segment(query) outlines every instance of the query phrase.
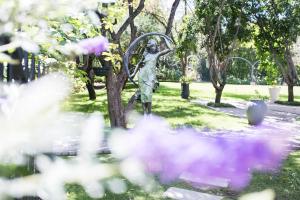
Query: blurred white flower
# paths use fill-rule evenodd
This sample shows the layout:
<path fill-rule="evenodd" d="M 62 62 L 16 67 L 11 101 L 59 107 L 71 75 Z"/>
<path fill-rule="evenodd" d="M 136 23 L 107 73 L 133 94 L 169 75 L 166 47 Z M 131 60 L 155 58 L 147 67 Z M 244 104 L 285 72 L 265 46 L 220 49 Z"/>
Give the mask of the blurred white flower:
<path fill-rule="evenodd" d="M 70 89 L 71 89 L 70 84 L 65 76 L 59 73 L 55 73 L 44 77 L 27 85 L 17 85 L 13 84 L 0 86 L 0 95 L 2 99 L 0 107 L 0 133 L 1 137 L 0 146 L 0 160 L 12 158 L 21 152 L 24 154 L 34 154 L 37 152 L 49 150 L 51 147 L 51 142 L 61 134 L 66 128 L 60 129 L 64 121 L 63 118 L 63 114 L 58 112 L 59 104 L 69 93 Z M 72 126 L 67 124 L 63 127 Z"/>
<path fill-rule="evenodd" d="M 275 192 L 273 190 L 269 189 L 265 190 L 260 192 L 258 192 L 247 194 L 239 198 L 238 200 L 274 200 L 275 198 Z"/>
<path fill-rule="evenodd" d="M 39 49 L 36 47 L 39 45 L 51 42 L 53 37 L 48 24 L 52 20 L 62 23 L 62 30 L 67 33 L 73 30 L 71 26 L 64 24 L 63 20 L 68 16 L 76 16 L 84 12 L 97 9 L 100 0 L 51 0 L 11 0 L 0 1 L 0 35 L 9 33 L 12 37 L 10 43 L 18 44 L 17 47 L 21 47 L 30 52 L 36 53 Z M 90 14 L 91 20 L 96 24 L 95 16 L 96 15 Z M 19 35 L 25 35 L 20 39 Z M 55 46 L 58 44 L 54 44 L 51 46 Z M 2 52 L 1 47 L 0 52 Z"/>
<path fill-rule="evenodd" d="M 65 184 L 70 183 L 77 183 L 83 186 L 86 191 L 91 197 L 100 198 L 104 195 L 104 187 L 101 182 L 108 179 L 116 173 L 117 168 L 112 164 L 105 164 L 101 163 L 95 159 L 98 151 L 101 146 L 103 138 L 103 119 L 99 112 L 88 116 L 69 113 L 64 114 L 59 111 L 59 103 L 70 93 L 70 83 L 64 75 L 59 73 L 55 73 L 44 77 L 27 85 L 4 85 L 0 87 L 0 132 L 1 136 L 0 147 L 0 163 L 16 163 L 20 164 L 20 161 L 26 161 L 26 156 L 31 155 L 35 157 L 35 164 L 39 173 L 25 177 L 8 180 L 4 179 L 0 179 L 0 197 L 9 196 L 17 198 L 25 196 L 38 196 L 43 199 L 48 200 L 61 200 L 66 199 L 64 188 Z M 56 158 L 52 159 L 44 155 L 54 153 L 61 150 L 66 151 L 74 150 L 78 152 L 78 156 L 71 159 Z M 121 182 L 113 181 L 109 190 L 120 193 L 125 190 Z M 67 145 L 65 149 L 56 148 L 61 144 L 66 144 L 70 143 L 70 139 L 78 139 L 76 148 Z"/>

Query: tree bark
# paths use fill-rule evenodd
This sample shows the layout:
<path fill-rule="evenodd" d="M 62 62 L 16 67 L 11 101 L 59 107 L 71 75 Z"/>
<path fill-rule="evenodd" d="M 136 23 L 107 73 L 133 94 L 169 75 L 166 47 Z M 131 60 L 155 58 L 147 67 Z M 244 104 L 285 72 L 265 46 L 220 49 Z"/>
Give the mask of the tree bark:
<path fill-rule="evenodd" d="M 184 53 L 181 58 L 182 71 L 182 75 L 185 76 L 187 75 L 186 70 L 187 72 L 187 55 L 188 54 Z"/>
<path fill-rule="evenodd" d="M 106 85 L 107 93 L 108 107 L 110 122 L 112 128 L 115 127 L 121 127 L 126 128 L 126 124 L 124 108 L 123 109 L 121 98 L 121 93 L 119 90 L 117 78 L 112 69 L 111 67 L 106 78 Z"/>
<path fill-rule="evenodd" d="M 90 101 L 91 100 L 95 100 L 96 98 L 96 93 L 93 85 L 94 83 L 94 74 L 92 68 L 93 58 L 89 56 L 86 56 L 87 61 L 86 59 L 85 63 L 87 64 L 86 69 L 87 76 L 88 80 L 87 80 L 86 85 L 88 92 Z"/>
<path fill-rule="evenodd" d="M 218 104 L 216 103 L 221 103 L 222 91 L 223 93 L 224 86 L 222 86 L 218 88 L 215 88 L 216 95 L 215 98 L 215 103 Z"/>
<path fill-rule="evenodd" d="M 294 96 L 293 87 L 295 86 L 291 85 L 288 85 L 288 102 L 294 102 Z"/>
<path fill-rule="evenodd" d="M 178 8 L 180 1 L 181 0 L 174 0 L 173 4 L 172 5 L 171 11 L 169 17 L 167 26 L 165 34 L 168 35 L 170 35 L 171 31 L 172 31 L 173 23 L 177 8 Z"/>

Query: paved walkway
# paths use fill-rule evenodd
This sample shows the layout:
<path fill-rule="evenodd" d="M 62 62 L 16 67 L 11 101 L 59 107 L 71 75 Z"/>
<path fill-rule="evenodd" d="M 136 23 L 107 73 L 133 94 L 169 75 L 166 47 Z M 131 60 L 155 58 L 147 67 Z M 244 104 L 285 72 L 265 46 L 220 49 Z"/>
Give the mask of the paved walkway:
<path fill-rule="evenodd" d="M 274 132 L 275 129 L 277 134 L 285 134 L 287 133 L 291 135 L 292 146 L 296 148 L 300 148 L 300 123 L 296 122 L 296 118 L 300 116 L 300 107 L 292 106 L 287 106 L 270 103 L 267 103 L 268 109 L 266 116 L 263 122 L 260 126 L 250 126 L 245 128 L 238 133 L 244 135 L 251 134 L 251 135 L 255 134 L 270 133 Z M 225 103 L 229 103 L 235 106 L 237 108 L 222 108 L 208 107 L 219 112 L 222 112 L 233 116 L 238 117 L 246 118 L 247 101 L 222 101 Z M 195 100 L 192 102 L 205 106 L 207 106 L 208 101 L 204 100 Z M 229 136 L 232 134 L 236 135 L 236 131 L 232 132 L 231 131 L 223 133 Z"/>
<path fill-rule="evenodd" d="M 220 131 L 220 134 L 226 134 L 226 137 L 234 137 L 246 135 L 251 135 L 267 133 L 286 134 L 291 134 L 290 141 L 291 150 L 296 149 L 300 149 L 300 123 L 296 123 L 296 118 L 300 116 L 300 108 L 293 106 L 287 106 L 267 103 L 268 111 L 266 116 L 262 124 L 258 126 L 251 126 L 247 127 L 240 131 Z M 175 188 L 171 187 L 164 193 L 164 197 L 179 200 L 199 200 L 203 199 L 220 200 L 224 197 L 205 193 L 196 192 L 192 190 L 186 190 L 179 188 Z M 224 103 L 229 103 L 235 106 L 237 108 L 220 108 L 210 107 L 211 109 L 231 115 L 237 117 L 241 117 L 246 118 L 246 110 L 248 102 L 244 101 L 232 101 L 228 102 L 224 101 Z M 207 184 L 219 187 L 227 187 L 230 180 L 220 180 Z M 190 182 L 196 180 L 195 177 L 189 178 L 183 176 L 182 181 L 186 182 Z M 206 106 L 208 101 L 199 100 L 195 100 L 194 103 L 200 104 Z M 207 135 L 212 134 L 208 130 Z M 217 132 L 213 131 L 214 135 Z M 199 183 L 203 183 L 200 180 Z"/>
<path fill-rule="evenodd" d="M 300 107 L 298 106 L 288 106 L 271 103 L 267 102 L 268 110 L 266 117 L 266 120 L 273 120 L 280 121 L 295 122 L 296 117 L 300 117 Z M 248 101 L 223 101 L 224 103 L 228 103 L 233 105 L 237 108 L 220 108 L 210 107 L 211 109 L 229 114 L 235 116 L 242 117 L 246 118 L 246 110 Z M 192 102 L 206 106 L 209 101 L 205 100 L 194 100 Z"/>

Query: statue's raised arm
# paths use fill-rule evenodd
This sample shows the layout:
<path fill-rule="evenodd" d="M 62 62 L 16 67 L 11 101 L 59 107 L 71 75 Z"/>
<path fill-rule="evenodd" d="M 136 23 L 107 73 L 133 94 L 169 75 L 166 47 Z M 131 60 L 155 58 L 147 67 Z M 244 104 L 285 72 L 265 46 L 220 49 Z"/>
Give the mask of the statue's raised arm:
<path fill-rule="evenodd" d="M 164 50 L 159 52 L 159 56 L 162 56 L 172 51 L 173 49 L 171 46 L 170 41 L 167 39 L 169 38 L 163 37 L 164 41 L 166 45 L 167 49 Z"/>

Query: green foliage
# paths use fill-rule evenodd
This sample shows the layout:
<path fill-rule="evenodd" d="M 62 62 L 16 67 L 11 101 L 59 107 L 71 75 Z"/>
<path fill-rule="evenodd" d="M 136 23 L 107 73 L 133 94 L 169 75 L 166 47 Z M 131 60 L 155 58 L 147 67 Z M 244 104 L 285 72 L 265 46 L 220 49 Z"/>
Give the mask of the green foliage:
<path fill-rule="evenodd" d="M 247 23 L 248 21 L 248 17 L 244 11 L 244 1 L 240 0 L 226 0 L 222 9 L 222 1 L 216 0 L 196 0 L 196 10 L 195 12 L 199 26 L 199 30 L 205 38 L 205 45 L 208 45 L 212 47 L 220 60 L 225 60 L 232 51 L 234 39 L 238 39 L 240 41 L 247 41 L 252 38 L 250 37 L 252 31 Z M 215 41 L 212 41 L 216 29 L 218 29 Z M 220 13 L 220 25 L 216 27 L 219 17 Z M 210 43 L 214 42 L 214 44 Z"/>
<path fill-rule="evenodd" d="M 257 90 L 255 90 L 255 95 L 250 99 L 253 100 L 267 100 L 268 98 L 268 97 L 263 95 Z"/>
<path fill-rule="evenodd" d="M 247 62 L 241 59 L 232 59 L 231 65 L 228 68 L 227 72 L 229 76 L 227 78 L 227 82 L 230 83 L 241 84 L 241 83 L 245 84 L 249 84 L 251 80 L 251 65 Z M 259 59 L 257 55 L 256 49 L 251 46 L 250 47 L 246 46 L 249 44 L 243 44 L 242 46 L 237 49 L 233 52 L 234 57 L 239 57 L 243 58 L 247 60 L 253 64 L 255 64 L 258 60 Z M 253 67 L 257 67 L 257 63 L 256 65 Z"/>
<path fill-rule="evenodd" d="M 259 51 L 263 53 L 270 50 L 270 46 L 274 50 L 279 54 L 284 55 L 286 45 L 290 46 L 295 42 L 299 34 L 300 22 L 300 5 L 299 1 L 295 0 L 278 0 L 272 1 L 256 0 L 252 2 L 251 11 L 257 24 L 259 25 L 259 30 L 255 36 L 255 42 L 257 46 Z"/>
<path fill-rule="evenodd" d="M 290 85 L 294 85 L 297 83 L 298 79 L 293 63 L 292 58 L 291 47 L 296 41 L 300 33 L 300 2 L 297 0 L 280 0 L 268 1 L 260 0 L 256 0 L 251 3 L 250 9 L 249 9 L 252 14 L 252 20 L 258 27 L 254 37 L 256 46 L 260 54 L 268 53 L 269 55 L 279 68 L 283 76 L 286 83 Z M 267 80 L 269 82 L 273 80 Z"/>
<path fill-rule="evenodd" d="M 173 68 L 163 67 L 159 67 L 157 74 L 157 77 L 159 81 L 172 81 L 176 82 L 179 81 L 182 74 L 181 70 L 179 69 L 181 68 Z"/>
<path fill-rule="evenodd" d="M 204 81 L 208 81 L 206 82 L 210 81 L 209 69 L 207 64 L 207 60 L 205 59 L 200 59 L 200 63 L 199 63 L 200 65 L 197 71 L 199 72 L 197 73 L 201 75 L 201 80 Z"/>
<path fill-rule="evenodd" d="M 230 76 L 227 76 L 226 81 L 228 84 L 239 84 L 243 85 L 250 84 L 250 82 L 249 78 L 244 79 L 238 78 L 232 75 L 228 75 Z"/>
<path fill-rule="evenodd" d="M 197 24 L 197 22 L 193 16 L 185 16 L 183 21 L 181 25 L 181 28 L 178 35 L 178 39 L 176 47 L 176 51 L 179 57 L 181 58 L 186 55 L 187 55 L 191 52 L 196 52 L 198 47 L 199 35 Z"/>
<path fill-rule="evenodd" d="M 258 68 L 258 76 L 261 81 L 261 83 L 269 85 L 276 85 L 280 80 L 282 76 L 276 64 L 271 60 L 270 61 L 269 53 L 263 53 L 265 54 L 260 54 L 260 62 Z"/>
<path fill-rule="evenodd" d="M 181 84 L 182 83 L 186 83 L 187 84 L 191 83 L 192 79 L 191 77 L 187 76 L 182 76 L 180 79 Z"/>

